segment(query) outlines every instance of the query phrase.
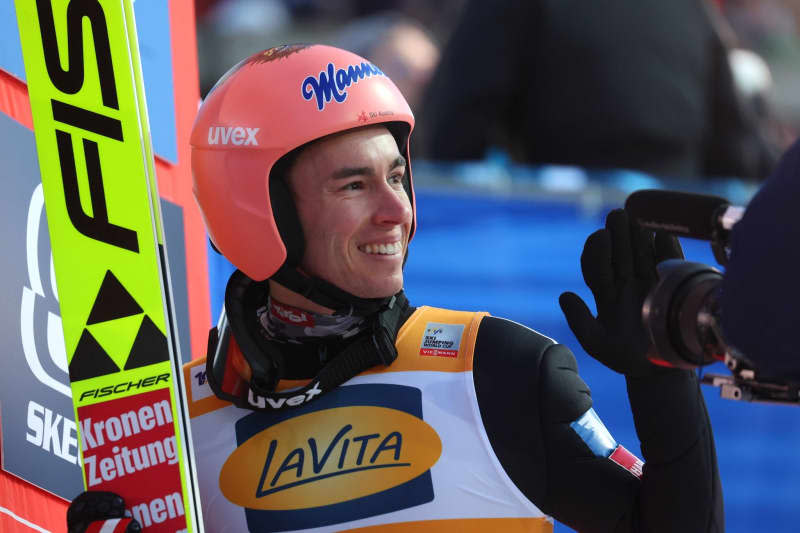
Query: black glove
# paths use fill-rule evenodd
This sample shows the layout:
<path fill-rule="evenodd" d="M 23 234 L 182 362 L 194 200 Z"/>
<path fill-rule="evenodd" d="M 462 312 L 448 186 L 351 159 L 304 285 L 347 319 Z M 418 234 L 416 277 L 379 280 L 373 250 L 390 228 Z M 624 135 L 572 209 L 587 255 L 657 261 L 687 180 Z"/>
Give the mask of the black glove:
<path fill-rule="evenodd" d="M 67 511 L 67 523 L 68 533 L 83 533 L 94 523 L 117 518 L 122 520 L 113 531 L 123 531 L 127 533 L 137 533 L 142 530 L 141 525 L 126 512 L 125 505 L 123 498 L 113 492 L 99 491 L 87 491 L 78 495 L 70 504 Z M 123 524 L 127 526 L 124 530 L 119 529 Z"/>
<path fill-rule="evenodd" d="M 654 239 L 653 233 L 630 223 L 624 209 L 615 209 L 607 215 L 605 229 L 598 230 L 587 238 L 581 257 L 581 265 L 584 279 L 594 296 L 598 315 L 596 319 L 583 300 L 571 291 L 560 294 L 559 303 L 570 328 L 586 352 L 609 368 L 630 377 L 643 377 L 659 372 L 659 368 L 648 361 L 646 354 L 652 347 L 650 337 L 642 322 L 642 308 L 644 300 L 657 281 L 656 265 L 665 259 L 684 258 L 677 237 L 657 231 Z"/>

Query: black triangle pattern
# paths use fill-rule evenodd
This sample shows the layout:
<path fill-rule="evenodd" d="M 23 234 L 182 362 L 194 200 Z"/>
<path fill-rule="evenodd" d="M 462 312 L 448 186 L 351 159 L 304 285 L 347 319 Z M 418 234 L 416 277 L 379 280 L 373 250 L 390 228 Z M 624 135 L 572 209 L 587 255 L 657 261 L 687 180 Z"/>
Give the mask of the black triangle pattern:
<path fill-rule="evenodd" d="M 127 370 L 133 369 L 168 360 L 169 354 L 166 336 L 162 333 L 149 317 L 145 315 L 134 342 L 124 368 Z"/>
<path fill-rule="evenodd" d="M 70 381 L 74 382 L 114 373 L 119 372 L 119 368 L 88 330 L 84 329 L 69 366 L 69 373 Z"/>
<path fill-rule="evenodd" d="M 139 314 L 144 311 L 141 307 L 110 270 L 107 270 L 87 321 L 87 326 L 98 323 Z"/>

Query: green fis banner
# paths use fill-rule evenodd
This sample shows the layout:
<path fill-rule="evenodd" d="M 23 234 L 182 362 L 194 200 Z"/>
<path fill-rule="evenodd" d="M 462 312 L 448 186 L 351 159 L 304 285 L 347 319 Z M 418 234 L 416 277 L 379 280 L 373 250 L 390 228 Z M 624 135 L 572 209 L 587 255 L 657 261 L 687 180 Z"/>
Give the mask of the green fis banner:
<path fill-rule="evenodd" d="M 195 499 L 196 484 L 181 383 L 161 225 L 156 181 L 132 5 L 132 0 L 15 0 L 59 295 L 67 358 L 81 451 L 86 490 L 108 490 L 121 494 L 137 519 L 150 531 L 197 531 L 202 527 Z"/>

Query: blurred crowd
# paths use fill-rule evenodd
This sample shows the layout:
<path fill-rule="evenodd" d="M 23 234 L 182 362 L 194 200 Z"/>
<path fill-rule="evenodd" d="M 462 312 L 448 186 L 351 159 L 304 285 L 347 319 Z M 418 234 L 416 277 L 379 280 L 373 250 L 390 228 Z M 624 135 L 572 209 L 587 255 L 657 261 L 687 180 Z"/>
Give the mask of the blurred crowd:
<path fill-rule="evenodd" d="M 498 152 L 514 163 L 574 165 L 590 169 L 630 169 L 664 177 L 696 180 L 719 177 L 760 181 L 768 176 L 780 155 L 800 134 L 800 0 L 618 0 L 597 5 L 577 0 L 436 0 L 196 0 L 201 91 L 204 95 L 230 66 L 252 53 L 279 44 L 299 42 L 325 43 L 351 50 L 378 65 L 403 91 L 418 118 L 411 153 L 430 161 L 479 161 Z"/>

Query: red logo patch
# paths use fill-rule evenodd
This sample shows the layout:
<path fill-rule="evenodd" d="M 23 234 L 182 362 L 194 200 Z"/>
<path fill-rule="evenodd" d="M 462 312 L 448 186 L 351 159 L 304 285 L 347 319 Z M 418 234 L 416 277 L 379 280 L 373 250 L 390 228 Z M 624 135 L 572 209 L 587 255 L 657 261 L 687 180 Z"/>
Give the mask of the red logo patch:
<path fill-rule="evenodd" d="M 285 323 L 298 326 L 309 327 L 313 327 L 315 323 L 312 315 L 305 311 L 272 301 L 271 302 L 271 314 Z"/>
<path fill-rule="evenodd" d="M 632 474 L 638 478 L 642 477 L 643 462 L 637 457 L 619 444 L 609 457 L 613 461 L 623 468 L 627 470 Z"/>

